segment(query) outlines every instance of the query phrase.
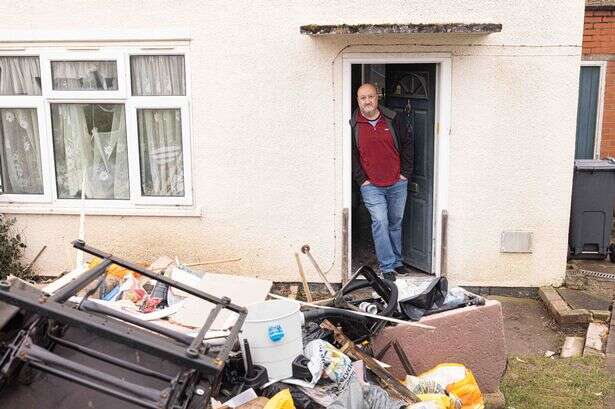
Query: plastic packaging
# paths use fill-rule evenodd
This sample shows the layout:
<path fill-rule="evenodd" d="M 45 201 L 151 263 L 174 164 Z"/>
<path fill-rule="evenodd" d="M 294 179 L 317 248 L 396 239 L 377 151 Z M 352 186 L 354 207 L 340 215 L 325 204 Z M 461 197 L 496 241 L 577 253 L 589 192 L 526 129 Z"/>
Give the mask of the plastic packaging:
<path fill-rule="evenodd" d="M 478 385 L 475 378 L 470 370 L 461 364 L 447 363 L 441 364 L 419 376 L 422 379 L 436 382 L 444 386 L 449 394 L 453 394 L 461 400 L 462 404 L 462 409 L 484 409 L 484 401 Z"/>
<path fill-rule="evenodd" d="M 286 388 L 275 394 L 266 404 L 263 409 L 295 409 L 294 402 L 290 392 L 288 388 Z"/>
<path fill-rule="evenodd" d="M 140 277 L 140 274 L 127 269 L 123 267 L 119 266 L 115 264 L 112 264 L 106 268 L 106 274 L 109 276 L 113 276 L 119 279 L 121 279 L 129 272 L 135 275 L 137 278 Z M 94 267 L 101 263 L 101 259 L 97 257 L 93 257 L 87 264 L 89 269 Z M 145 263 L 139 262 L 138 265 L 145 267 Z"/>
<path fill-rule="evenodd" d="M 364 387 L 363 398 L 364 402 L 364 406 L 371 409 L 399 409 L 404 407 L 407 405 L 403 402 L 391 398 L 387 392 L 382 388 L 376 385 L 369 384 Z"/>
<path fill-rule="evenodd" d="M 295 385 L 290 385 L 278 382 L 268 386 L 261 391 L 261 396 L 268 397 L 270 398 L 282 390 L 287 389 L 289 390 L 293 399 L 294 404 L 297 409 L 321 409 L 322 406 L 313 401 L 301 388 Z"/>
<path fill-rule="evenodd" d="M 409 390 L 415 394 L 446 394 L 446 387 L 431 379 L 426 379 L 410 375 L 407 375 L 404 384 Z"/>
<path fill-rule="evenodd" d="M 437 394 L 423 394 L 418 396 L 422 401 L 406 407 L 409 409 L 456 409 L 451 404 L 449 397 L 445 395 Z"/>
<path fill-rule="evenodd" d="M 324 372 L 328 378 L 338 384 L 346 384 L 354 374 L 352 363 L 349 357 L 344 354 L 328 342 L 320 340 L 313 340 L 305 346 L 304 353 L 305 357 L 309 359 L 308 367 L 313 374 L 319 374 Z M 316 383 L 319 379 L 315 376 L 312 380 L 312 383 Z"/>

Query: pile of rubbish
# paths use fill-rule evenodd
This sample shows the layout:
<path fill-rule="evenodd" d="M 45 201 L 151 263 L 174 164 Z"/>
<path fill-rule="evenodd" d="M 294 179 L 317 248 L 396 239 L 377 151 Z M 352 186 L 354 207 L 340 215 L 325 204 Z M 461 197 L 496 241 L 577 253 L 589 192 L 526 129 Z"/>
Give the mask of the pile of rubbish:
<path fill-rule="evenodd" d="M 255 278 L 194 271 L 178 261 L 164 256 L 148 266 L 132 263 L 76 241 L 74 247 L 93 256 L 85 271 L 72 272 L 40 290 L 17 280 L 0 281 L 0 406 L 10 408 L 9 401 L 18 402 L 20 378 L 34 370 L 90 388 L 93 394 L 89 399 L 93 402 L 101 395 L 132 407 L 170 408 L 259 408 L 274 409 L 307 408 L 391 409 L 396 408 L 429 409 L 479 409 L 485 407 L 480 389 L 470 369 L 456 363 L 443 363 L 426 372 L 417 374 L 399 343 L 393 339 L 380 351 L 373 351 L 373 339 L 385 326 L 401 324 L 430 327 L 417 322 L 421 317 L 464 306 L 485 304 L 484 299 L 461 288 L 448 288 L 446 278 L 399 277 L 395 282 L 383 279 L 367 266 L 361 267 L 337 292 L 328 284 L 331 298 L 304 303 L 271 293 L 272 282 Z M 405 378 L 399 380 L 389 372 L 390 366 L 380 360 L 392 346 L 406 372 Z M 134 383 L 105 369 L 110 365 L 136 374 Z M 93 334 L 102 345 L 84 344 L 85 336 L 74 331 Z M 80 353 L 105 365 L 82 364 Z M 128 352 L 121 356 L 112 353 L 118 344 Z M 141 359 L 141 353 L 153 357 L 149 360 Z"/>

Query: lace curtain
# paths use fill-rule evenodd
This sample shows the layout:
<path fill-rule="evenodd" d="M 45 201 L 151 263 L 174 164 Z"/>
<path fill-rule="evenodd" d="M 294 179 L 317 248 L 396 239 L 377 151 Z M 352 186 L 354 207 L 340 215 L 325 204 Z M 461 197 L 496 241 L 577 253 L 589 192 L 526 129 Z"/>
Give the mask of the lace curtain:
<path fill-rule="evenodd" d="M 186 95 L 185 84 L 185 79 L 184 56 L 172 55 L 145 55 L 141 56 L 130 56 L 131 66 L 132 94 L 136 96 L 163 96 Z"/>
<path fill-rule="evenodd" d="M 91 199 L 129 199 L 128 155 L 127 150 L 125 113 L 123 104 L 52 104 L 52 121 L 58 198 L 80 198 L 84 174 L 86 179 L 85 186 L 85 197 Z"/>
<path fill-rule="evenodd" d="M 86 90 L 118 90 L 117 70 L 116 61 L 53 61 L 51 64 L 52 69 L 53 89 L 66 91 L 71 90 L 75 91 Z"/>
<path fill-rule="evenodd" d="M 29 108 L 19 109 L 0 109 L 0 142 L 2 166 L 3 192 L 11 194 L 43 194 L 43 186 L 40 157 L 41 159 L 37 114 L 36 109 Z"/>
<path fill-rule="evenodd" d="M 146 196 L 184 196 L 183 160 L 182 151 L 181 115 L 180 109 L 142 109 L 137 111 L 141 173 L 142 194 Z"/>
<path fill-rule="evenodd" d="M 0 56 L 0 95 L 41 95 L 40 74 L 40 67 L 38 57 L 6 57 Z"/>

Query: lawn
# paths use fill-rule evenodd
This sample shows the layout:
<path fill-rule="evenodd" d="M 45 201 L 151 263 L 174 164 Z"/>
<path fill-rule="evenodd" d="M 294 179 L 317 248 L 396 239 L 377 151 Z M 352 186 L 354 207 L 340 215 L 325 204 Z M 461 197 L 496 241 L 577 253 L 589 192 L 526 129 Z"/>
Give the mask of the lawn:
<path fill-rule="evenodd" d="M 566 359 L 539 357 L 523 357 L 509 357 L 507 370 L 502 383 L 501 388 L 506 398 L 506 408 L 511 409 L 607 409 L 607 396 L 615 396 L 615 376 L 607 372 L 603 358 L 597 357 L 585 357 Z"/>

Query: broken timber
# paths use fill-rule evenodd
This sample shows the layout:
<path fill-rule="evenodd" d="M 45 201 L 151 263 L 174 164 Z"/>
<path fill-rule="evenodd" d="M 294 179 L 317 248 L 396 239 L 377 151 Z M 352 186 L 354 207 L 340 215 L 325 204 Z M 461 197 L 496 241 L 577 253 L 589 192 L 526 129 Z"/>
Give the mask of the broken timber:
<path fill-rule="evenodd" d="M 340 350 L 350 357 L 356 360 L 362 360 L 365 366 L 373 372 L 379 379 L 382 386 L 394 395 L 409 404 L 420 402 L 420 399 L 389 372 L 378 364 L 373 358 L 357 348 L 352 341 L 343 334 L 341 330 L 336 327 L 326 319 L 321 325 L 322 328 L 332 331 L 335 339 L 341 346 Z"/>

